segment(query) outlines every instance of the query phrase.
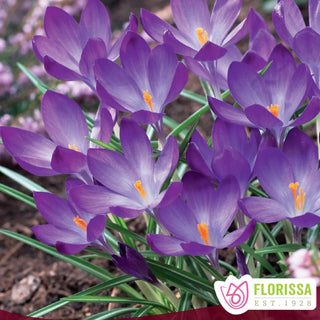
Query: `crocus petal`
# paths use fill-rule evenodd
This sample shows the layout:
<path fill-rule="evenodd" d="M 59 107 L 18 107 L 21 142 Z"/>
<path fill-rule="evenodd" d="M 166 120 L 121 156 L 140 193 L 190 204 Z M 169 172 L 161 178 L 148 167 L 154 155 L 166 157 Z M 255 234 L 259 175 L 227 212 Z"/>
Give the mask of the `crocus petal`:
<path fill-rule="evenodd" d="M 214 249 L 214 247 L 203 244 L 202 244 L 195 242 L 190 242 L 188 243 L 181 243 L 181 247 L 182 247 L 185 253 L 185 255 L 197 256 L 200 255 L 207 255 L 211 253 Z"/>
<path fill-rule="evenodd" d="M 233 97 L 239 104 L 243 108 L 254 104 L 258 104 L 264 106 L 268 106 L 271 100 L 270 94 L 265 85 L 261 76 L 252 68 L 248 65 L 238 62 L 233 62 L 230 66 L 228 73 L 228 81 L 229 87 Z"/>
<path fill-rule="evenodd" d="M 155 234 L 148 234 L 147 237 L 147 241 L 150 248 L 155 252 L 162 255 L 171 256 L 180 256 L 185 255 L 185 252 L 181 246 L 182 243 L 186 243 L 183 241 L 178 239 L 171 236 Z"/>
<path fill-rule="evenodd" d="M 88 242 L 92 242 L 99 238 L 102 234 L 105 228 L 106 217 L 102 215 L 97 215 L 91 219 L 87 226 L 87 240 Z"/>
<path fill-rule="evenodd" d="M 164 33 L 163 38 L 163 42 L 170 46 L 174 49 L 175 53 L 185 56 L 195 56 L 197 52 L 196 50 L 192 48 L 185 44 L 187 43 L 190 44 L 184 39 L 180 40 L 178 36 L 170 30 L 168 30 Z"/>
<path fill-rule="evenodd" d="M 83 170 L 87 165 L 87 159 L 85 155 L 80 152 L 79 152 L 72 150 L 59 146 L 58 145 L 52 155 L 51 164 L 52 168 L 56 171 L 63 174 L 77 173 Z"/>
<path fill-rule="evenodd" d="M 153 174 L 154 161 L 152 157 L 153 156 L 153 152 L 151 144 L 144 130 L 140 127 L 134 122 L 129 120 L 130 119 L 122 118 L 120 126 L 120 139 L 123 152 L 125 156 L 130 162 L 142 180 L 149 176 Z"/>
<path fill-rule="evenodd" d="M 139 124 L 144 125 L 153 124 L 163 119 L 164 113 L 158 113 L 150 111 L 144 110 L 138 110 L 140 111 L 133 112 L 130 116 L 130 118 Z"/>
<path fill-rule="evenodd" d="M 183 57 L 184 60 L 188 69 L 194 74 L 204 80 L 208 82 L 211 82 L 211 75 L 208 70 L 204 67 L 202 63 L 198 61 L 191 57 Z"/>
<path fill-rule="evenodd" d="M 87 38 L 100 38 L 105 44 L 107 50 L 108 52 L 110 47 L 111 33 L 111 29 L 110 18 L 107 10 L 105 6 L 100 1 L 96 0 L 89 0 L 86 5 L 82 12 L 80 22 L 80 30 L 86 34 Z"/>
<path fill-rule="evenodd" d="M 250 121 L 260 128 L 267 128 L 280 127 L 284 124 L 281 120 L 276 117 L 264 107 L 260 105 L 253 105 L 248 107 L 247 107 L 244 112 L 248 119 Z"/>
<path fill-rule="evenodd" d="M 277 33 L 283 41 L 291 47 L 292 47 L 292 42 L 293 38 L 296 34 L 296 33 L 305 28 L 304 20 L 300 11 L 294 0 L 279 0 L 274 9 L 272 17 L 275 28 Z"/>
<path fill-rule="evenodd" d="M 210 18 L 208 6 L 205 0 L 192 1 L 194 0 L 172 0 L 171 5 L 173 18 L 179 30 L 188 38 L 197 40 L 197 36 L 196 29 L 201 28 L 205 31 L 210 32 Z M 200 46 L 200 43 L 197 45 Z"/>
<path fill-rule="evenodd" d="M 230 0 L 232 1 L 216 0 L 215 4 L 212 12 L 210 24 L 211 24 L 211 29 L 209 33 L 210 35 L 210 39 L 215 43 L 221 45 L 228 32 L 231 28 L 239 15 L 242 3 L 242 0 Z"/>
<path fill-rule="evenodd" d="M 51 158 L 56 146 L 56 144 L 42 136 L 22 129 L 11 127 L 1 127 L 1 134 L 2 140 L 6 149 L 15 159 L 22 168 L 35 175 L 47 176 L 59 174 L 51 168 Z"/>
<path fill-rule="evenodd" d="M 319 5 L 320 5 L 319 1 L 315 0 L 309 0 L 308 9 L 309 7 L 309 21 L 310 27 L 314 30 L 319 34 L 320 34 L 320 9 Z"/>
<path fill-rule="evenodd" d="M 158 207 L 166 207 L 176 199 L 182 191 L 182 183 L 178 182 L 172 182 L 167 189 L 163 191 L 160 195 L 162 196 L 162 198 L 160 202 L 157 206 Z"/>
<path fill-rule="evenodd" d="M 138 87 L 125 70 L 115 63 L 106 59 L 98 59 L 95 63 L 94 69 L 97 82 L 109 93 L 116 102 L 128 110 L 135 111 L 144 107 L 145 110 L 149 109 L 145 102 L 143 98 L 143 93 Z M 125 90 L 126 94 L 122 94 Z M 110 105 L 117 108 L 117 104 L 116 106 Z"/>
<path fill-rule="evenodd" d="M 292 169 L 290 163 L 285 155 L 279 150 L 275 148 L 267 148 L 259 152 L 256 162 L 255 169 L 256 173 L 261 185 L 268 195 L 272 198 L 278 201 L 283 204 L 288 203 L 288 208 L 291 208 L 289 202 L 293 201 L 293 197 L 292 192 L 289 187 L 289 183 L 295 183 L 294 174 Z"/>
<path fill-rule="evenodd" d="M 129 22 L 127 26 L 120 36 L 114 43 L 112 46 L 111 50 L 109 51 L 108 56 L 107 58 L 112 61 L 115 61 L 119 56 L 121 44 L 127 32 L 130 31 L 137 32 L 138 26 L 138 20 L 134 14 L 132 13 L 130 13 Z"/>
<path fill-rule="evenodd" d="M 95 38 L 93 39 L 89 39 L 87 43 L 82 52 L 81 57 L 79 64 L 79 67 L 81 74 L 90 80 L 90 84 L 94 87 L 95 87 L 95 82 L 93 69 L 94 65 L 96 59 L 101 58 L 103 58 L 107 56 L 107 50 L 104 42 L 100 39 Z"/>
<path fill-rule="evenodd" d="M 115 215 L 122 218 L 134 218 L 138 216 L 144 212 L 144 209 L 140 210 L 131 209 L 122 207 L 110 207 L 110 212 L 111 212 Z"/>
<path fill-rule="evenodd" d="M 68 149 L 69 145 L 74 146 L 81 152 L 86 153 L 89 145 L 89 141 L 85 138 L 89 136 L 88 127 L 83 112 L 76 102 L 64 95 L 51 91 L 47 91 L 42 99 L 41 110 L 42 115 L 46 130 L 53 141 L 62 146 Z"/>
<path fill-rule="evenodd" d="M 103 86 L 103 85 L 98 82 L 100 81 L 97 81 L 96 84 L 96 89 L 99 97 L 102 104 L 107 107 L 107 106 L 113 110 L 116 110 L 116 112 L 120 111 L 129 112 L 129 110 L 128 110 L 117 102 L 106 90 Z"/>
<path fill-rule="evenodd" d="M 44 21 L 44 27 L 47 37 L 56 41 L 60 43 L 64 47 L 65 47 L 70 54 L 75 57 L 76 60 L 79 61 L 81 53 L 80 29 L 76 21 L 67 13 L 63 10 L 57 7 L 48 7 L 45 14 Z"/>
<path fill-rule="evenodd" d="M 157 184 L 163 184 L 165 180 L 169 175 L 175 167 L 178 161 L 179 155 L 179 150 L 178 145 L 174 137 L 170 136 L 167 141 L 155 165 L 154 172 L 155 180 Z"/>
<path fill-rule="evenodd" d="M 71 255 L 75 254 L 79 252 L 85 248 L 89 245 L 89 243 L 83 244 L 76 244 L 66 243 L 59 241 L 56 244 L 56 248 L 59 253 L 66 255 Z"/>
<path fill-rule="evenodd" d="M 65 188 L 67 196 L 69 195 L 69 192 L 72 188 L 80 186 L 85 184 L 84 182 L 76 178 L 71 177 L 69 178 L 65 181 Z"/>
<path fill-rule="evenodd" d="M 302 215 L 288 218 L 291 223 L 297 227 L 310 228 L 319 223 L 320 223 L 320 216 L 310 212 L 307 212 Z"/>
<path fill-rule="evenodd" d="M 259 222 L 264 223 L 272 223 L 280 221 L 286 219 L 290 214 L 285 207 L 281 205 L 278 201 L 271 199 L 259 197 L 250 197 L 248 198 L 244 198 L 239 201 L 239 205 L 244 214 L 253 219 Z"/>
<path fill-rule="evenodd" d="M 217 115 L 226 121 L 240 125 L 242 125 L 250 127 L 255 127 L 257 126 L 250 121 L 249 121 L 245 114 L 242 110 L 220 100 L 207 96 L 210 107 L 216 115 Z"/>
<path fill-rule="evenodd" d="M 147 43 L 141 36 L 136 33 L 132 32 L 128 32 L 124 38 L 121 47 L 120 52 L 120 56 L 121 62 L 123 67 L 131 78 L 137 83 L 138 87 L 147 90 L 148 86 L 147 76 L 148 70 L 148 61 L 150 53 L 150 49 Z"/>
<path fill-rule="evenodd" d="M 216 60 L 222 57 L 226 54 L 227 50 L 224 48 L 213 43 L 209 41 L 207 41 L 202 47 L 199 51 L 194 57 L 195 60 L 202 61 L 211 61 Z"/>
<path fill-rule="evenodd" d="M 70 69 L 69 66 L 67 67 L 54 60 L 50 57 L 49 56 L 45 56 L 43 60 L 44 66 L 45 69 L 47 73 L 56 78 L 63 81 L 70 81 L 83 80 L 83 77 L 78 73 Z"/>
<path fill-rule="evenodd" d="M 301 115 L 296 119 L 289 123 L 290 126 L 299 126 L 308 122 L 315 118 L 319 113 L 320 111 L 320 99 L 317 97 L 313 97 L 308 105 Z"/>

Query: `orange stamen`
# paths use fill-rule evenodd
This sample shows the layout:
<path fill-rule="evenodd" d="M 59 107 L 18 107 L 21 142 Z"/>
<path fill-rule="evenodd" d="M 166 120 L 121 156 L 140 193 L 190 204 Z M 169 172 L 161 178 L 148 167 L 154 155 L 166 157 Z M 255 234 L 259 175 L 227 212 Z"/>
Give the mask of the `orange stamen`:
<path fill-rule="evenodd" d="M 202 239 L 205 241 L 206 245 L 209 245 L 209 231 L 207 225 L 204 223 L 199 223 L 201 224 L 197 224 L 198 231 L 200 234 Z"/>
<path fill-rule="evenodd" d="M 290 182 L 289 187 L 291 190 L 292 191 L 295 203 L 295 211 L 300 210 L 300 211 L 303 210 L 305 199 L 305 195 L 306 195 L 303 191 L 302 187 L 300 187 L 298 196 L 297 193 L 297 191 L 299 184 L 298 182 L 294 182 L 296 183 L 291 183 Z"/>
<path fill-rule="evenodd" d="M 208 40 L 208 38 L 207 31 L 203 31 L 203 28 L 197 28 L 196 31 L 198 39 L 202 47 Z"/>
<path fill-rule="evenodd" d="M 87 223 L 86 221 L 82 219 L 77 215 L 77 217 L 73 219 L 74 221 L 77 225 L 78 226 L 85 231 L 87 231 Z"/>
<path fill-rule="evenodd" d="M 68 145 L 69 149 L 79 152 L 80 152 L 78 148 L 77 148 L 75 144 L 72 145 L 70 144 Z"/>
<path fill-rule="evenodd" d="M 145 101 L 149 107 L 152 112 L 154 112 L 153 107 L 152 97 L 149 93 L 148 90 L 144 91 L 145 90 L 141 90 L 143 91 L 143 97 Z"/>
<path fill-rule="evenodd" d="M 275 104 L 276 105 L 271 104 L 270 108 L 269 106 L 267 106 L 267 110 L 272 113 L 275 117 L 278 117 L 278 113 L 279 105 Z"/>
<path fill-rule="evenodd" d="M 141 180 L 137 180 L 134 185 L 134 186 L 137 190 L 143 199 L 145 200 L 147 194 L 146 193 L 142 185 Z"/>

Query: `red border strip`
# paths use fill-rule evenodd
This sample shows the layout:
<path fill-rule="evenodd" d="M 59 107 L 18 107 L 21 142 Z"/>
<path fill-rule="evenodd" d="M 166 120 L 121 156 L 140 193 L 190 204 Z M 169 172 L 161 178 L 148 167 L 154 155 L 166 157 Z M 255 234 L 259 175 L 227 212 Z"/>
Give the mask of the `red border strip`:
<path fill-rule="evenodd" d="M 298 310 L 294 311 L 286 310 L 252 310 L 240 315 L 233 315 L 224 310 L 222 306 L 216 306 L 194 310 L 180 312 L 153 316 L 149 316 L 138 318 L 126 318 L 122 320 L 130 320 L 134 319 L 145 320 L 236 320 L 264 320 L 262 319 L 271 320 L 283 320 L 287 319 L 294 320 L 320 320 L 320 286 L 317 289 L 317 306 L 315 310 Z M 49 320 L 44 318 L 33 318 L 15 314 L 0 310 L 0 320 L 29 320 L 33 319 L 42 320 Z M 64 319 L 56 319 L 60 320 Z"/>

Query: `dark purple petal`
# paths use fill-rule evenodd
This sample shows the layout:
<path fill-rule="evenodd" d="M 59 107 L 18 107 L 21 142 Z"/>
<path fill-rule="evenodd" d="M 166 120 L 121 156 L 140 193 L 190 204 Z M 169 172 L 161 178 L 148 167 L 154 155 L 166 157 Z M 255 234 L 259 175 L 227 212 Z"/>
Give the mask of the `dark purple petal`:
<path fill-rule="evenodd" d="M 246 241 L 247 241 L 254 231 L 256 226 L 256 222 L 252 219 L 247 225 L 229 233 L 224 237 L 222 242 L 221 243 L 217 248 L 221 248 L 232 247 L 237 246 Z"/>
<path fill-rule="evenodd" d="M 239 271 L 240 275 L 243 276 L 247 274 L 251 275 L 250 274 L 246 261 L 246 259 L 243 252 L 242 251 L 238 246 L 236 249 L 236 254 L 237 264 Z"/>
<path fill-rule="evenodd" d="M 216 60 L 222 57 L 226 54 L 227 50 L 224 48 L 209 41 L 207 41 L 201 48 L 198 53 L 194 56 L 194 59 L 198 61 L 211 61 Z"/>
<path fill-rule="evenodd" d="M 289 123 L 290 126 L 299 126 L 308 122 L 315 118 L 319 113 L 320 111 L 320 99 L 317 97 L 313 97 L 308 105 L 301 115 L 296 119 Z"/>
<path fill-rule="evenodd" d="M 15 159 L 22 168 L 33 174 L 43 176 L 49 176 L 58 174 L 51 166 L 51 158 L 56 146 L 56 144 L 42 136 L 22 129 L 11 127 L 1 127 L 1 134 L 2 140 L 6 149 Z"/>
<path fill-rule="evenodd" d="M 256 127 L 256 125 L 249 121 L 246 116 L 243 110 L 242 110 L 220 100 L 208 96 L 208 101 L 210 106 L 214 113 L 226 121 L 240 125 L 251 127 Z"/>
<path fill-rule="evenodd" d="M 65 182 L 65 188 L 67 196 L 69 195 L 69 192 L 72 188 L 80 186 L 85 184 L 84 182 L 76 178 L 73 178 L 72 177 L 68 178 Z"/>
<path fill-rule="evenodd" d="M 239 205 L 244 214 L 253 219 L 259 222 L 264 223 L 272 223 L 280 221 L 289 218 L 290 214 L 283 205 L 276 201 L 272 199 L 265 198 L 259 197 L 250 197 L 248 198 L 244 198 L 239 201 Z"/>
<path fill-rule="evenodd" d="M 130 77 L 135 81 L 140 89 L 147 90 L 149 86 L 147 77 L 148 71 L 148 61 L 150 53 L 150 49 L 147 43 L 141 36 L 136 33 L 132 32 L 128 32 L 124 38 L 121 46 L 120 53 L 120 57 L 122 65 L 125 70 Z"/>
<path fill-rule="evenodd" d="M 122 218 L 134 218 L 138 216 L 144 212 L 144 209 L 137 210 L 128 208 L 120 207 L 110 207 L 110 212 L 111 212 L 115 215 Z"/>
<path fill-rule="evenodd" d="M 165 235 L 155 234 L 148 234 L 147 237 L 148 244 L 151 249 L 155 252 L 162 255 L 171 256 L 180 256 L 185 255 L 185 251 L 182 249 L 181 244 L 185 242 L 174 237 Z"/>
<path fill-rule="evenodd" d="M 105 44 L 106 50 L 109 51 L 110 47 L 111 33 L 111 29 L 110 18 L 107 10 L 104 4 L 97 0 L 89 0 L 86 5 L 82 12 L 80 22 L 80 30 L 85 34 L 87 38 L 100 38 Z"/>
<path fill-rule="evenodd" d="M 184 57 L 184 60 L 188 69 L 194 74 L 204 80 L 208 82 L 211 82 L 211 76 L 210 72 L 206 69 L 202 63 L 198 61 L 191 57 Z"/>
<path fill-rule="evenodd" d="M 296 33 L 305 28 L 305 23 L 302 16 L 300 10 L 296 4 L 294 0 L 280 0 L 275 7 L 272 16 L 274 25 L 277 33 L 284 42 L 292 48 L 292 42 L 293 38 L 296 34 Z"/>
<path fill-rule="evenodd" d="M 83 153 L 65 148 L 58 145 L 52 155 L 51 164 L 52 168 L 56 171 L 63 174 L 77 173 L 83 170 L 87 165 L 87 158 Z"/>
<path fill-rule="evenodd" d="M 185 38 L 179 39 L 182 37 L 178 37 L 175 32 L 174 34 L 171 30 L 167 30 L 163 36 L 163 42 L 167 44 L 172 47 L 175 52 L 176 53 L 185 56 L 192 56 L 192 57 L 196 55 L 197 51 L 189 46 L 189 42 L 184 39 Z"/>
<path fill-rule="evenodd" d="M 47 73 L 56 78 L 63 81 L 70 81 L 83 80 L 83 77 L 78 73 L 72 70 L 68 67 L 66 67 L 55 60 L 48 56 L 45 56 L 43 60 L 44 66 L 45 69 Z"/>
<path fill-rule="evenodd" d="M 88 242 L 92 242 L 96 240 L 103 234 L 106 224 L 106 216 L 101 215 L 97 215 L 91 219 L 87 226 L 87 240 Z"/>
<path fill-rule="evenodd" d="M 78 61 L 79 61 L 82 49 L 81 46 L 80 33 L 80 29 L 76 21 L 67 13 L 61 9 L 57 7 L 48 7 L 45 14 L 44 21 L 44 27 L 47 37 L 54 40 L 58 42 Z"/>
<path fill-rule="evenodd" d="M 158 113 L 145 110 L 134 111 L 130 116 L 130 118 L 139 124 L 144 125 L 153 124 L 159 121 L 163 118 L 164 114 L 165 113 Z"/>
<path fill-rule="evenodd" d="M 85 248 L 89 245 L 89 243 L 83 244 L 74 244 L 66 243 L 59 241 L 56 244 L 56 248 L 59 253 L 66 255 L 73 255 L 79 252 Z"/>
<path fill-rule="evenodd" d="M 94 64 L 96 59 L 101 58 L 105 58 L 107 55 L 107 50 L 104 42 L 100 39 L 95 38 L 93 39 L 89 39 L 87 43 L 82 52 L 81 57 L 79 64 L 79 69 L 82 75 L 89 79 L 93 88 L 95 88 L 95 79 L 93 70 Z"/>
<path fill-rule="evenodd" d="M 141 254 L 127 245 L 119 242 L 119 252 L 120 256 L 112 255 L 112 260 L 117 267 L 126 273 L 133 276 L 138 278 L 138 279 L 146 281 L 152 283 L 153 285 L 157 285 L 158 281 L 150 269 L 147 263 Z"/>
<path fill-rule="evenodd" d="M 53 141 L 62 146 L 68 148 L 70 144 L 73 148 L 75 146 L 79 151 L 86 154 L 90 142 L 86 139 L 89 135 L 88 128 L 85 117 L 81 109 L 75 101 L 64 95 L 51 91 L 47 91 L 42 99 L 41 112 L 46 130 Z"/>
<path fill-rule="evenodd" d="M 294 225 L 298 227 L 306 228 L 310 228 L 319 223 L 320 223 L 320 216 L 310 212 L 307 212 L 302 215 L 288 218 L 290 222 Z"/>
<path fill-rule="evenodd" d="M 266 109 L 266 107 L 262 107 L 261 105 L 254 105 L 247 107 L 244 112 L 248 119 L 250 121 L 260 128 L 268 128 L 281 127 L 283 126 L 283 122 Z"/>
<path fill-rule="evenodd" d="M 162 192 L 161 195 L 164 193 L 164 195 L 161 201 L 157 206 L 158 207 L 165 207 L 172 203 L 172 202 L 178 198 L 179 194 L 181 194 L 182 190 L 182 186 L 181 182 L 172 182 L 167 189 Z"/>
<path fill-rule="evenodd" d="M 202 244 L 195 242 L 190 242 L 186 243 L 181 243 L 181 247 L 182 247 L 185 253 L 183 254 L 188 255 L 194 256 L 203 255 L 207 255 L 211 253 L 214 249 L 214 247 L 203 244 Z"/>
<path fill-rule="evenodd" d="M 228 77 L 228 82 L 231 93 L 234 98 L 239 104 L 243 109 L 251 105 L 258 104 L 264 106 L 268 106 L 272 101 L 270 93 L 266 87 L 262 77 L 252 68 L 248 65 L 243 63 L 237 62 L 233 62 L 229 68 Z"/>

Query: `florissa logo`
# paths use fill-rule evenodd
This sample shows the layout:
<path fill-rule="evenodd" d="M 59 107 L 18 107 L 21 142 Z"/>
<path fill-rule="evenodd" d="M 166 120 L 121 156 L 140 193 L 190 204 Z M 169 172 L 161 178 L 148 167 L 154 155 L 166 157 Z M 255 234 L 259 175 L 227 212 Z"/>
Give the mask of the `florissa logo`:
<path fill-rule="evenodd" d="M 249 310 L 312 310 L 316 308 L 316 283 L 315 279 L 278 279 L 274 278 L 262 279 L 253 279 L 250 275 L 246 275 L 238 279 L 233 276 L 229 276 L 225 282 L 221 281 L 216 281 L 214 286 L 218 299 L 225 310 L 232 314 L 241 314 Z"/>

